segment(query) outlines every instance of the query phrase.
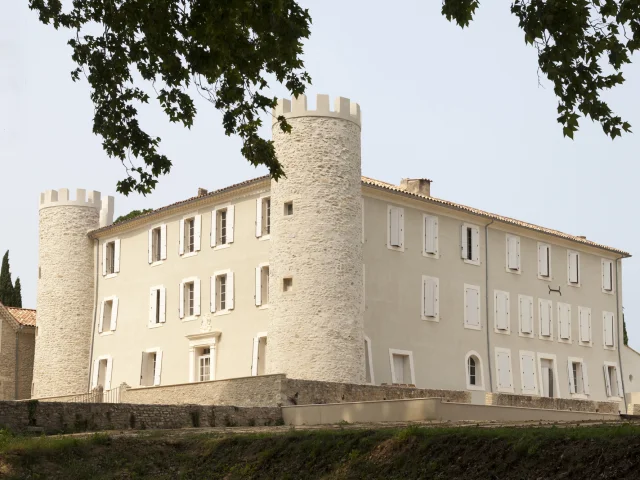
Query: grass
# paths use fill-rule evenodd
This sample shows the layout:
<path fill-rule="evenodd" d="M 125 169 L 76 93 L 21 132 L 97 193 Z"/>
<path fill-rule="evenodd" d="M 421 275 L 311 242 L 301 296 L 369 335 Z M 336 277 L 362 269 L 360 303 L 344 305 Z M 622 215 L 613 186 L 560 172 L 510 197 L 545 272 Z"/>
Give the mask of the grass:
<path fill-rule="evenodd" d="M 436 428 L 417 427 L 378 429 L 346 429 L 304 431 L 296 430 L 278 433 L 230 434 L 192 433 L 176 436 L 163 432 L 117 437 L 100 434 L 82 437 L 22 437 L 0 430 L 0 478 L 67 479 L 199 479 L 204 478 L 245 479 L 337 479 L 382 478 L 386 479 L 437 478 L 455 479 L 518 478 L 635 478 L 640 464 L 640 427 L 629 424 L 575 427 L 523 427 L 489 428 L 470 427 Z"/>

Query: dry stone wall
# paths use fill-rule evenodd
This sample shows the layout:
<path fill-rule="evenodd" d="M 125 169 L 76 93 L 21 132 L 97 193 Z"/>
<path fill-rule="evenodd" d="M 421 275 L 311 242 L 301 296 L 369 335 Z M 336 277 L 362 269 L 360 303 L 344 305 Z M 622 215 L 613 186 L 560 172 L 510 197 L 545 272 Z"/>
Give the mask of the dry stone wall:
<path fill-rule="evenodd" d="M 35 335 L 34 328 L 30 327 L 19 334 L 18 349 L 18 400 L 23 399 L 29 399 L 31 396 L 31 388 L 33 377 L 34 351 L 35 349 Z"/>
<path fill-rule="evenodd" d="M 587 400 L 575 399 L 555 398 L 521 395 L 498 393 L 486 393 L 486 404 L 491 405 L 521 407 L 545 409 L 600 413 L 619 414 L 619 403 L 615 402 L 602 402 Z"/>
<path fill-rule="evenodd" d="M 6 321 L 0 318 L 0 400 L 15 399 L 15 331 Z"/>

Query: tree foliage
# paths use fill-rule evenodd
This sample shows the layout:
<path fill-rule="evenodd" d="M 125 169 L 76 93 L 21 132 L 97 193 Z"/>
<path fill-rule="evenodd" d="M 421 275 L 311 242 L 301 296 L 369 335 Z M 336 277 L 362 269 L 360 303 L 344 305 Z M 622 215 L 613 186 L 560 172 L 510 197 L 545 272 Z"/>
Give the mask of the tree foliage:
<path fill-rule="evenodd" d="M 12 284 L 9 260 L 9 251 L 6 251 L 3 257 L 0 269 L 0 303 L 8 307 L 22 307 L 21 290 L 19 279 L 16 279 L 16 284 L 14 288 L 13 282 Z"/>
<path fill-rule="evenodd" d="M 223 113 L 223 127 L 227 135 L 238 134 L 243 142 L 241 152 L 252 165 L 266 165 L 274 179 L 278 179 L 284 173 L 275 153 L 273 143 L 258 136 L 259 114 L 275 106 L 276 98 L 263 94 L 271 75 L 294 95 L 303 94 L 310 77 L 303 69 L 301 41 L 309 36 L 310 17 L 308 11 L 299 7 L 295 0 L 74 0 L 70 9 L 64 10 L 62 0 L 29 0 L 30 8 L 37 11 L 41 22 L 72 30 L 73 36 L 69 41 L 77 67 L 71 74 L 74 82 L 86 75 L 95 109 L 92 132 L 102 137 L 104 151 L 122 162 L 127 172 L 126 178 L 118 182 L 117 190 L 125 195 L 134 190 L 145 195 L 153 190 L 160 176 L 170 171 L 172 162 L 158 150 L 160 139 L 144 131 L 138 120 L 138 106 L 151 100 L 142 85 L 155 92 L 155 97 L 170 120 L 191 128 L 196 114 L 191 86 Z M 288 132 L 291 127 L 281 115 L 279 127 Z"/>
<path fill-rule="evenodd" d="M 14 285 L 13 306 L 12 304 L 13 307 L 22 308 L 21 286 L 20 278 L 18 277 L 17 277 Z"/>
<path fill-rule="evenodd" d="M 510 11 L 519 19 L 519 26 L 524 30 L 524 41 L 537 49 L 539 70 L 552 82 L 558 101 L 558 122 L 563 125 L 563 135 L 572 138 L 578 129 L 580 116 L 600 123 L 604 132 L 613 139 L 625 132 L 631 132 L 631 125 L 615 114 L 601 96 L 604 91 L 622 84 L 625 80 L 621 71 L 623 66 L 631 62 L 631 54 L 640 48 L 640 0 L 514 0 Z M 443 0 L 442 12 L 448 20 L 454 21 L 462 28 L 468 26 L 480 3 L 476 0 Z"/>
<path fill-rule="evenodd" d="M 115 223 L 113 224 L 122 222 L 136 217 L 147 213 L 152 211 L 154 210 L 149 208 L 149 209 L 138 210 L 134 210 L 125 215 L 120 216 L 113 222 Z"/>

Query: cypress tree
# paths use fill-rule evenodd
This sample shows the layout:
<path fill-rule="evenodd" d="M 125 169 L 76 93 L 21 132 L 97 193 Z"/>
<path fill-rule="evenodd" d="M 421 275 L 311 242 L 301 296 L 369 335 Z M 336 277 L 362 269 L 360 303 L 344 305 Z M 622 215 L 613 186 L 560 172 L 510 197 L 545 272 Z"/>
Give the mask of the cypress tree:
<path fill-rule="evenodd" d="M 6 306 L 13 306 L 14 292 L 14 288 L 11 280 L 11 276 L 9 264 L 9 251 L 7 251 L 3 257 L 2 261 L 2 265 L 0 271 L 0 302 Z"/>
<path fill-rule="evenodd" d="M 22 308 L 21 287 L 20 279 L 21 278 L 17 277 L 14 286 L 13 307 Z"/>
<path fill-rule="evenodd" d="M 626 325 L 626 322 L 623 313 L 623 341 L 624 345 L 628 345 L 628 337 Z"/>

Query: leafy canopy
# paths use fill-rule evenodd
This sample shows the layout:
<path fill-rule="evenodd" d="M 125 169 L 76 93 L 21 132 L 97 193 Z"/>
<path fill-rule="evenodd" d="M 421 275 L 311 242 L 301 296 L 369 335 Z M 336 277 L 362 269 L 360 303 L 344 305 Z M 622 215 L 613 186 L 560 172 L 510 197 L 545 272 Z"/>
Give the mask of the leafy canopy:
<path fill-rule="evenodd" d="M 571 138 L 578 129 L 578 117 L 584 116 L 600 123 L 604 132 L 613 139 L 625 132 L 631 132 L 631 125 L 615 114 L 601 97 L 603 91 L 622 84 L 625 80 L 621 72 L 622 66 L 631 62 L 631 54 L 640 48 L 640 0 L 514 0 L 510 10 L 519 19 L 519 25 L 524 31 L 526 44 L 534 45 L 538 52 L 538 68 L 553 84 L 555 93 L 559 100 L 557 121 L 563 125 L 563 135 Z M 468 26 L 480 3 L 476 0 L 442 0 L 442 13 L 449 21 L 454 21 L 462 28 Z"/>
<path fill-rule="evenodd" d="M 261 94 L 267 85 L 267 75 L 273 76 L 294 95 L 303 94 L 310 77 L 303 69 L 301 41 L 309 36 L 310 15 L 293 0 L 74 0 L 71 8 L 65 11 L 61 0 L 29 0 L 30 8 L 37 11 L 43 23 L 70 29 L 76 34 L 68 42 L 73 50 L 72 58 L 79 65 L 71 74 L 75 82 L 84 74 L 89 82 L 94 107 L 93 132 L 102 137 L 104 149 L 109 156 L 118 158 L 126 168 L 127 176 L 118 183 L 117 190 L 125 195 L 134 190 L 145 195 L 155 188 L 159 176 L 169 172 L 172 162 L 158 150 L 160 139 L 145 132 L 139 124 L 137 106 L 151 99 L 141 86 L 146 81 L 153 89 L 157 100 L 171 121 L 191 127 L 197 111 L 188 89 L 192 86 L 223 113 L 223 126 L 227 135 L 238 134 L 242 140 L 242 154 L 253 166 L 265 165 L 273 178 L 278 179 L 284 172 L 276 157 L 272 142 L 258 136 L 259 114 L 275 106 L 276 98 Z M 290 132 L 290 126 L 283 117 L 279 117 L 280 128 Z M 132 156 L 143 160 L 143 165 L 134 165 Z"/>
<path fill-rule="evenodd" d="M 124 215 L 120 216 L 113 222 L 114 224 L 122 222 L 139 216 L 147 213 L 152 211 L 154 210 L 150 208 L 148 209 L 138 210 L 134 210 Z"/>

